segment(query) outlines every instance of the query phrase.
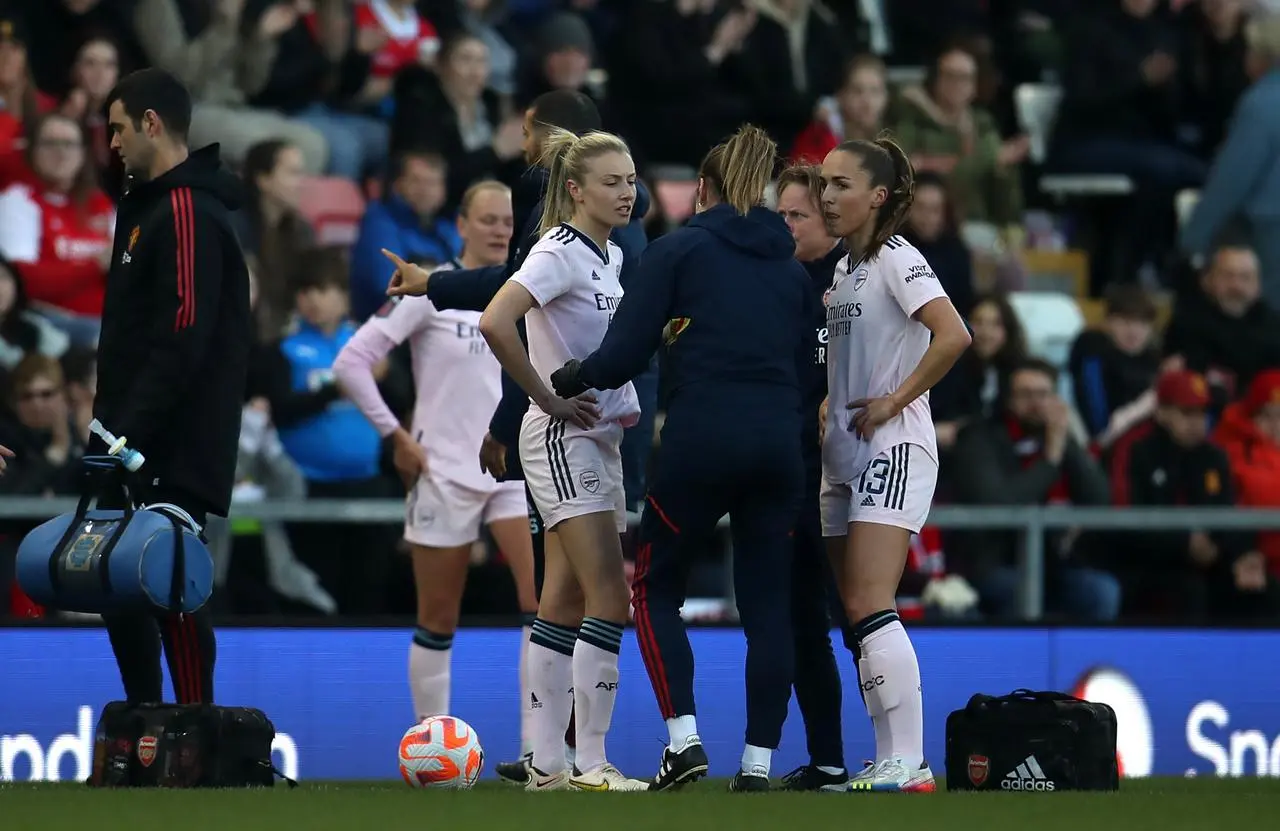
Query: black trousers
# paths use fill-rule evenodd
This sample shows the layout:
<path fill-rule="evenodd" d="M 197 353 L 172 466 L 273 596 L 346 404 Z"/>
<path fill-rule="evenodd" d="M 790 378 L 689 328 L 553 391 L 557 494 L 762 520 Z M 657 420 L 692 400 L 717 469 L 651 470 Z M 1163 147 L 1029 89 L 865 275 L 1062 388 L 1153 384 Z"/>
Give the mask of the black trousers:
<path fill-rule="evenodd" d="M 830 637 L 832 621 L 830 609 L 841 605 L 831 603 L 834 581 L 821 532 L 817 486 L 821 471 L 809 470 L 806 475 L 806 491 L 794 537 L 791 613 L 795 648 L 795 695 L 804 723 L 811 765 L 844 768 L 841 718 L 842 702 L 842 684 Z M 842 611 L 838 619 L 849 643 L 848 629 Z"/>
<path fill-rule="evenodd" d="M 791 607 L 793 535 L 804 489 L 799 420 L 784 414 L 749 425 L 736 420 L 741 414 L 671 414 L 669 413 L 639 532 L 632 599 L 639 645 L 663 718 L 696 714 L 693 688 L 694 658 L 680 613 L 686 595 L 689 572 L 697 545 L 710 538 L 719 519 L 727 513 L 731 521 L 734 584 L 739 615 L 747 641 L 746 676 L 747 744 L 777 749 L 790 697 L 794 664 Z"/>
<path fill-rule="evenodd" d="M 180 703 L 211 703 L 214 699 L 214 669 L 216 658 L 216 639 L 210 614 L 207 606 L 193 614 L 185 614 L 141 611 L 103 615 L 104 622 L 121 675 L 126 698 L 130 703 L 158 703 L 163 701 L 163 676 L 160 663 L 162 646 L 173 685 L 175 698 Z M 145 489 L 134 496 L 144 504 L 170 503 L 182 508 L 203 528 L 208 515 L 192 498 L 182 492 L 161 488 Z M 104 499 L 98 503 L 104 507 L 112 507 L 110 499 Z"/>

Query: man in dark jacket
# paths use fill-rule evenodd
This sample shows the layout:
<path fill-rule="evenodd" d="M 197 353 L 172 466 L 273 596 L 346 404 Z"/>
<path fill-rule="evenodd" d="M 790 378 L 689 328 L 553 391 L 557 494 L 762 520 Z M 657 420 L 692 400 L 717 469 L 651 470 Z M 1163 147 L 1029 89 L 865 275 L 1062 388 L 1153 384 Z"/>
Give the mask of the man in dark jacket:
<path fill-rule="evenodd" d="M 121 157 L 131 181 L 120 204 L 102 319 L 94 416 L 146 457 L 136 498 L 145 505 L 161 505 L 199 533 L 209 514 L 227 515 L 233 485 L 251 336 L 248 273 L 230 218 L 240 202 L 240 181 L 221 166 L 217 144 L 190 153 L 186 144 L 192 106 L 188 92 L 176 78 L 160 70 L 149 69 L 130 74 L 111 92 L 108 116 L 113 148 Z M 157 702 L 163 699 L 159 653 L 162 640 L 178 700 L 184 703 L 212 701 L 215 640 L 207 609 L 190 615 L 119 614 L 104 618 L 130 702 Z"/>
<path fill-rule="evenodd" d="M 954 497 L 961 504 L 1020 506 L 1066 504 L 1087 506 L 1108 504 L 1109 490 L 1105 473 L 1089 453 L 1070 436 L 1068 407 L 1057 394 L 1058 370 L 1040 359 L 1027 359 L 1011 371 L 1003 413 L 992 420 L 972 422 L 961 431 L 953 451 Z M 1071 534 L 1055 534 L 1046 543 L 1045 573 L 1050 604 L 1073 618 L 1100 621 L 1113 620 L 1118 612 L 1120 590 L 1116 579 L 1108 573 L 1083 566 L 1075 555 L 1079 541 Z M 1000 616 L 1015 615 L 1019 577 L 1016 565 L 1018 534 L 1000 531 L 956 535 L 956 546 L 952 548 L 954 568 L 978 588 L 984 611 Z"/>
<path fill-rule="evenodd" d="M 1117 560 L 1127 600 L 1140 612 L 1173 611 L 1179 621 L 1203 621 L 1209 616 L 1228 618 L 1273 617 L 1276 611 L 1276 589 L 1266 578 L 1264 559 L 1256 549 L 1256 533 L 1247 531 L 1148 531 L 1113 534 L 1113 549 L 1125 555 Z M 1204 376 L 1183 369 L 1162 374 L 1156 385 L 1157 403 L 1156 415 L 1117 440 L 1109 456 L 1113 503 L 1119 506 L 1229 506 L 1235 504 L 1231 471 L 1226 453 L 1208 440 L 1206 410 L 1210 404 L 1210 388 Z"/>

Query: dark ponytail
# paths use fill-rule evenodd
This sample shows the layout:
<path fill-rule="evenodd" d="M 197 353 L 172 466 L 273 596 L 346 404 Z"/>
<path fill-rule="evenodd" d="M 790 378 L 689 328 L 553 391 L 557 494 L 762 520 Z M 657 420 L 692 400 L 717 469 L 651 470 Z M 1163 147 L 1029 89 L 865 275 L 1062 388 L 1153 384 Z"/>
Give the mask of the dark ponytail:
<path fill-rule="evenodd" d="M 889 238 L 896 234 L 905 223 L 914 199 L 915 173 L 910 159 L 898 143 L 886 132 L 874 141 L 857 140 L 843 142 L 835 149 L 858 156 L 861 165 L 870 175 L 872 187 L 885 187 L 889 193 L 886 199 L 874 216 L 874 232 L 862 256 L 869 259 L 877 255 L 880 249 Z"/>

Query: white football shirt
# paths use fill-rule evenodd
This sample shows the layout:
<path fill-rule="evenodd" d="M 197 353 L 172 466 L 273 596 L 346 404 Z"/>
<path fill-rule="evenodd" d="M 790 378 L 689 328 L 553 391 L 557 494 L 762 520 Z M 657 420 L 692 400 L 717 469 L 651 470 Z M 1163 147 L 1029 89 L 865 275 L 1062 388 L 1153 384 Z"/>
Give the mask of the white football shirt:
<path fill-rule="evenodd" d="M 824 476 L 834 483 L 851 483 L 877 455 L 903 442 L 920 446 L 937 462 L 936 437 L 926 393 L 909 404 L 898 416 L 878 428 L 870 440 L 863 440 L 848 429 L 857 411 L 847 410 L 847 404 L 858 399 L 881 397 L 894 392 L 916 368 L 931 341 L 931 332 L 912 316 L 925 304 L 946 294 L 930 266 L 918 250 L 900 236 L 893 236 L 871 261 L 855 261 L 848 255 L 837 265 L 834 282 L 824 299 L 827 313 L 829 402 L 825 438 L 822 451 Z"/>
<path fill-rule="evenodd" d="M 563 224 L 545 233 L 533 247 L 521 267 L 511 279 L 528 290 L 537 305 L 525 316 L 530 361 L 548 387 L 550 375 L 571 359 L 583 360 L 600 346 L 623 293 L 620 281 L 623 253 L 611 240 L 603 251 L 587 236 L 571 225 Z M 635 423 L 640 411 L 637 394 L 629 381 L 621 389 L 596 391 L 602 424 L 617 421 L 628 427 Z"/>
<path fill-rule="evenodd" d="M 397 298 L 368 322 L 397 344 L 409 340 L 415 384 L 415 406 L 411 432 L 425 449 L 428 466 L 433 473 L 469 489 L 488 493 L 498 487 L 495 478 L 481 471 L 476 457 L 501 394 L 501 368 L 479 331 L 480 312 L 437 309 L 426 296 Z M 444 264 L 437 271 L 453 268 Z"/>

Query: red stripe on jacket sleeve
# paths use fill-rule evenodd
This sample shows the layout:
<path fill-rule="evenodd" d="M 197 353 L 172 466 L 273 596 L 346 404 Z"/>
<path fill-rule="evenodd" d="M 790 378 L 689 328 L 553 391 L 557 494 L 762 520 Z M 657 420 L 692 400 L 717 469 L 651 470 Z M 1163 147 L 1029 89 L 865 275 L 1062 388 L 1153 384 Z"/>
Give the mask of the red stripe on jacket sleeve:
<path fill-rule="evenodd" d="M 179 302 L 174 322 L 174 331 L 179 332 L 194 325 L 195 315 L 194 266 L 195 261 L 194 238 L 194 217 L 192 195 L 189 188 L 176 188 L 171 193 L 171 201 L 174 215 L 176 246 L 176 279 Z"/>

